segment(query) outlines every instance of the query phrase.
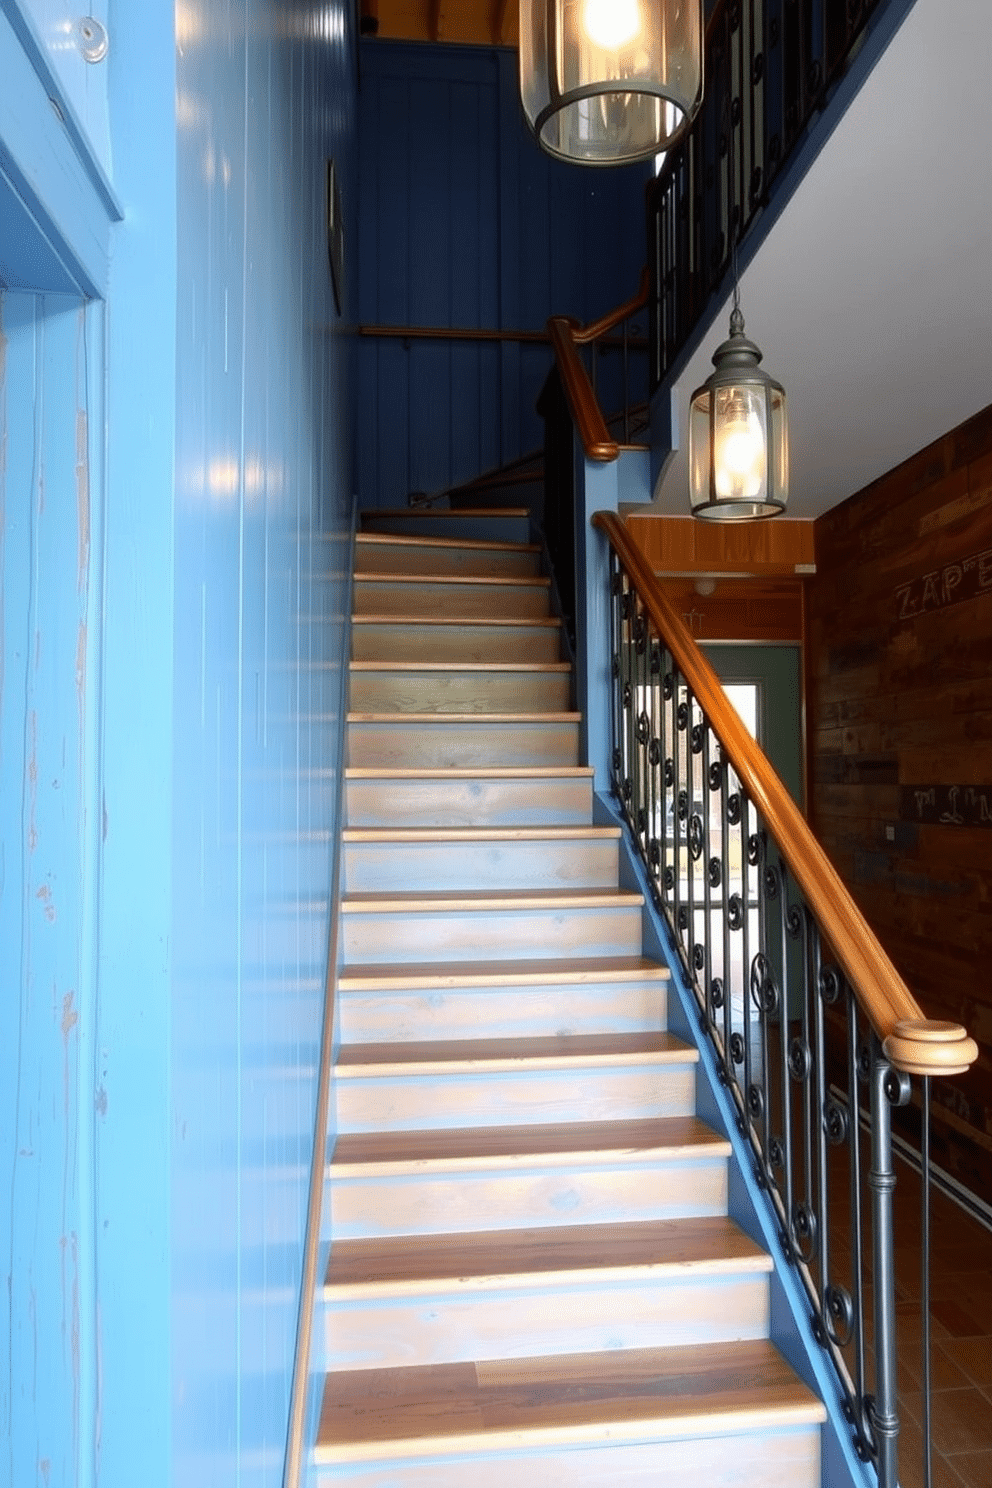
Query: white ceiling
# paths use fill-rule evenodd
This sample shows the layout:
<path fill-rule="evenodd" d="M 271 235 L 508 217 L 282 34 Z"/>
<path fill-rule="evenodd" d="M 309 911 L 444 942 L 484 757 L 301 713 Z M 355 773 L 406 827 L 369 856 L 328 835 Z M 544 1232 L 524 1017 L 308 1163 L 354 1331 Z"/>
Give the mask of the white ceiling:
<path fill-rule="evenodd" d="M 992 131 L 990 127 L 992 55 L 992 0 L 917 0 L 741 278 L 741 304 L 749 334 L 764 351 L 764 365 L 787 389 L 790 432 L 790 516 L 813 519 L 992 402 Z M 690 394 L 710 374 L 712 349 L 727 335 L 730 301 L 719 310 L 678 382 L 681 450 L 673 456 L 655 492 L 653 511 L 688 514 L 685 425 Z"/>

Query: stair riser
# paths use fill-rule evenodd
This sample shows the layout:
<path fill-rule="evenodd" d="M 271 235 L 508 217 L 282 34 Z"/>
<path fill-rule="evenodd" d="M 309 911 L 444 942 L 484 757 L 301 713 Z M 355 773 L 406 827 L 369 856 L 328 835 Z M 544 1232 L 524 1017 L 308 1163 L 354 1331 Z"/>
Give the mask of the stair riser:
<path fill-rule="evenodd" d="M 356 721 L 349 723 L 347 745 L 349 766 L 369 768 L 473 768 L 481 766 L 508 767 L 568 767 L 578 765 L 579 731 L 578 722 L 527 722 L 497 723 L 467 718 L 424 723 Z"/>
<path fill-rule="evenodd" d="M 618 1165 L 605 1158 L 582 1166 L 538 1166 L 359 1178 L 332 1175 L 330 1210 L 334 1236 L 343 1239 L 378 1236 L 469 1232 L 577 1224 L 618 1223 L 727 1213 L 727 1164 L 723 1157 L 701 1158 L 653 1164 L 642 1162 Z"/>
<path fill-rule="evenodd" d="M 501 910 L 489 913 L 433 911 L 415 914 L 404 911 L 376 913 L 346 912 L 340 918 L 345 965 L 414 963 L 444 960 L 472 961 L 517 958 L 602 957 L 640 955 L 641 949 L 641 909 L 637 907 Z"/>
<path fill-rule="evenodd" d="M 666 1028 L 667 986 L 662 981 L 632 984 L 567 985 L 563 987 L 445 988 L 399 992 L 339 991 L 337 1015 L 343 1043 L 363 1043 L 475 1038 L 482 1027 L 490 1038 L 657 1031 Z"/>
<path fill-rule="evenodd" d="M 337 1129 L 340 1133 L 440 1129 L 618 1120 L 689 1115 L 694 1113 L 695 1065 L 683 1065 L 499 1073 L 370 1078 L 339 1074 L 336 1081 Z"/>
<path fill-rule="evenodd" d="M 369 672 L 352 667 L 350 678 L 350 709 L 355 712 L 386 713 L 542 713 L 567 711 L 571 703 L 571 676 L 569 672 L 469 671 L 424 671 L 411 667 L 398 672 Z"/>
<path fill-rule="evenodd" d="M 347 780 L 346 787 L 347 824 L 354 827 L 458 826 L 583 825 L 592 821 L 592 782 L 590 777 L 505 780 L 480 777 L 471 779 L 379 780 Z"/>
<path fill-rule="evenodd" d="M 466 546 L 440 546 L 416 541 L 397 544 L 360 540 L 356 546 L 356 573 L 432 575 L 531 577 L 540 574 L 540 552 Z"/>
<path fill-rule="evenodd" d="M 525 515 L 496 514 L 490 515 L 430 513 L 386 514 L 367 512 L 362 515 L 362 530 L 413 536 L 431 536 L 471 540 L 529 543 L 531 539 L 529 517 Z"/>
<path fill-rule="evenodd" d="M 489 624 L 458 626 L 444 624 L 367 622 L 352 626 L 352 655 L 354 660 L 413 661 L 509 662 L 556 662 L 561 656 L 560 628 L 556 625 L 501 626 Z"/>
<path fill-rule="evenodd" d="M 549 589 L 546 584 L 524 583 L 510 584 L 490 583 L 446 583 L 442 580 L 373 580 L 366 576 L 355 578 L 353 608 L 356 614 L 430 617 L 435 616 L 488 619 L 498 616 L 514 618 L 547 617 L 550 613 Z"/>
<path fill-rule="evenodd" d="M 543 1288 L 454 1289 L 429 1296 L 382 1298 L 367 1301 L 327 1302 L 324 1316 L 327 1358 L 329 1370 L 402 1366 L 640 1348 L 669 1347 L 767 1337 L 769 1326 L 769 1290 L 765 1275 L 689 1277 L 665 1282 L 651 1279 L 568 1282 L 548 1281 Z"/>
<path fill-rule="evenodd" d="M 616 839 L 603 841 L 572 838 L 559 841 L 544 839 L 499 843 L 486 842 L 344 843 L 345 892 L 363 892 L 405 890 L 414 886 L 424 890 L 462 890 L 606 888 L 617 884 L 619 846 Z"/>
<path fill-rule="evenodd" d="M 716 1436 L 672 1442 L 614 1443 L 603 1446 L 580 1445 L 570 1449 L 564 1442 L 543 1447 L 521 1448 L 508 1441 L 504 1451 L 488 1450 L 477 1455 L 404 1458 L 401 1463 L 370 1463 L 330 1467 L 323 1465 L 318 1448 L 317 1488 L 346 1485 L 350 1488 L 469 1488 L 595 1488 L 614 1483 L 621 1488 L 684 1488 L 692 1482 L 710 1488 L 820 1488 L 820 1427 L 812 1425 L 789 1429 L 768 1427 L 743 1435 Z"/>

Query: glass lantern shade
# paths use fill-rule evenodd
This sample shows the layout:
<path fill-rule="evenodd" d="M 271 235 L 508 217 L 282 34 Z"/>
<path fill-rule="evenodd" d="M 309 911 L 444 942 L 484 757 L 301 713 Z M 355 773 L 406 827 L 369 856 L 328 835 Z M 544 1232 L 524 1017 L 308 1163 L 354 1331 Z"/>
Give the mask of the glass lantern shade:
<path fill-rule="evenodd" d="M 649 157 L 670 147 L 686 129 L 702 100 L 702 31 L 701 0 L 520 0 L 519 57 L 521 96 L 526 117 L 543 150 L 560 159 L 591 165 L 616 165 Z"/>
<path fill-rule="evenodd" d="M 690 499 L 693 516 L 711 520 L 744 521 L 777 515 L 785 510 L 788 498 L 788 448 L 786 402 L 783 387 L 759 367 L 762 353 L 744 334 L 744 320 L 736 307 L 731 318 L 731 337 L 712 355 L 716 370 L 692 396 L 689 419 L 689 461 Z"/>

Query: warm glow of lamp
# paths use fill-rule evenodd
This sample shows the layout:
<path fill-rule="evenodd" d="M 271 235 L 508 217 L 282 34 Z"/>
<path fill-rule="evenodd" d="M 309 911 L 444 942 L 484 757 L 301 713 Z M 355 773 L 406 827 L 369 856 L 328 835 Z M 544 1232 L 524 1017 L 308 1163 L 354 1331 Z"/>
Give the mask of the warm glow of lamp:
<path fill-rule="evenodd" d="M 525 116 L 542 149 L 559 159 L 593 165 L 615 165 L 652 157 L 670 147 L 688 128 L 702 98 L 703 40 L 702 0 L 520 0 L 519 60 L 521 95 Z"/>
<path fill-rule="evenodd" d="M 711 520 L 740 521 L 772 516 L 784 511 L 788 497 L 788 448 L 785 393 L 781 385 L 759 367 L 762 353 L 744 334 L 744 320 L 736 303 L 730 320 L 730 337 L 713 353 L 714 373 L 692 396 L 689 423 L 690 499 L 693 515 Z"/>
<path fill-rule="evenodd" d="M 722 499 L 754 500 L 760 492 L 765 478 L 766 450 L 762 426 L 752 400 L 743 389 L 735 388 L 716 392 L 714 455 L 714 477 L 717 494 Z"/>
<path fill-rule="evenodd" d="M 641 30 L 641 20 L 638 0 L 585 0 L 583 15 L 583 27 L 590 40 L 603 49 L 616 50 L 634 40 Z"/>

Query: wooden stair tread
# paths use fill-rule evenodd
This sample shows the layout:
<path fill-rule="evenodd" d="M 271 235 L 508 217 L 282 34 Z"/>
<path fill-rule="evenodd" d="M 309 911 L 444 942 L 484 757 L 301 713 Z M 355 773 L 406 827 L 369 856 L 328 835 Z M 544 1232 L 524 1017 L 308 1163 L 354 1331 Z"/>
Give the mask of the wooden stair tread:
<path fill-rule="evenodd" d="M 550 579 L 545 576 L 501 574 L 461 574 L 445 572 L 433 572 L 415 573 L 403 572 L 357 571 L 354 576 L 355 582 L 365 584 L 397 584 L 402 583 L 420 585 L 476 585 L 500 587 L 550 588 Z"/>
<path fill-rule="evenodd" d="M 391 781 L 492 779 L 497 781 L 554 779 L 565 778 L 572 780 L 591 778 L 594 774 L 593 766 L 506 766 L 500 767 L 472 766 L 419 768 L 413 767 L 374 767 L 347 767 L 344 773 L 346 779 L 378 779 Z M 435 721 L 438 715 L 432 713 L 429 718 Z"/>
<path fill-rule="evenodd" d="M 541 553 L 541 547 L 537 544 L 508 542 L 504 541 L 451 537 L 440 537 L 429 534 L 392 534 L 360 531 L 356 535 L 356 545 L 387 546 L 422 546 L 435 547 L 442 550 L 476 549 L 489 552 Z"/>
<path fill-rule="evenodd" d="M 396 724 L 452 722 L 458 725 L 489 726 L 504 723 L 516 724 L 577 723 L 581 721 L 581 713 L 563 712 L 486 713 L 480 712 L 409 712 L 392 711 L 388 712 L 348 712 L 347 723 L 359 723 Z"/>
<path fill-rule="evenodd" d="M 339 1078 L 374 1076 L 449 1073 L 455 1070 L 470 1072 L 504 1072 L 516 1069 L 565 1069 L 589 1067 L 604 1063 L 625 1065 L 699 1062 L 698 1050 L 668 1032 L 607 1035 L 569 1035 L 550 1037 L 514 1037 L 495 1040 L 472 1039 L 341 1046 L 336 1067 Z"/>
<path fill-rule="evenodd" d="M 462 1287 L 507 1284 L 543 1287 L 550 1282 L 595 1271 L 597 1280 L 620 1280 L 636 1272 L 653 1275 L 769 1273 L 773 1268 L 771 1257 L 726 1216 L 701 1216 L 674 1220 L 428 1235 L 380 1237 L 335 1242 L 327 1267 L 325 1287 L 338 1297 L 427 1292 L 444 1282 Z"/>
<path fill-rule="evenodd" d="M 339 986 L 344 990 L 427 990 L 458 986 L 493 986 L 583 984 L 605 981 L 669 981 L 670 973 L 667 967 L 642 956 L 601 958 L 516 959 L 512 961 L 360 964 L 345 965 L 339 974 Z"/>
<path fill-rule="evenodd" d="M 501 506 L 473 508 L 466 507 L 452 508 L 414 507 L 409 506 L 397 508 L 376 508 L 360 513 L 361 518 L 370 520 L 403 518 L 408 519 L 419 517 L 451 519 L 477 518 L 530 518 L 530 507 L 505 507 Z"/>
<path fill-rule="evenodd" d="M 642 906 L 645 898 L 638 892 L 580 888 L 557 892 L 541 889 L 506 891 L 479 890 L 393 893 L 389 892 L 367 892 L 350 894 L 341 899 L 340 909 L 343 914 L 355 913 L 430 912 L 442 910 L 476 912 L 492 909 L 498 910 L 517 909 L 617 908 Z"/>
<path fill-rule="evenodd" d="M 621 829 L 617 827 L 606 827 L 565 825 L 541 827 L 483 827 L 465 826 L 447 827 L 345 828 L 340 835 L 343 842 L 388 843 L 442 842 L 455 844 L 478 842 L 507 843 L 522 842 L 617 841 L 621 836 Z"/>
<path fill-rule="evenodd" d="M 349 662 L 350 670 L 358 672 L 381 673 L 397 673 L 413 671 L 434 672 L 445 674 L 456 673 L 516 674 L 549 673 L 563 674 L 572 672 L 572 664 L 566 661 L 510 662 L 449 660 L 440 662 L 403 659 L 395 661 L 373 660 L 354 660 Z"/>
<path fill-rule="evenodd" d="M 373 1175 L 397 1168 L 423 1171 L 532 1163 L 536 1160 L 553 1159 L 558 1166 L 606 1156 L 614 1163 L 624 1156 L 632 1161 L 675 1160 L 691 1155 L 722 1157 L 730 1155 L 730 1143 L 693 1115 L 618 1121 L 441 1129 L 340 1134 L 331 1161 L 331 1174 Z"/>
<path fill-rule="evenodd" d="M 474 628 L 528 628 L 561 629 L 560 618 L 536 616 L 476 617 L 454 618 L 447 616 L 427 616 L 392 614 L 387 613 L 378 614 L 365 613 L 352 615 L 352 625 L 415 625 L 419 627 L 445 627 L 453 629 Z"/>
<path fill-rule="evenodd" d="M 824 1421 L 826 1411 L 771 1344 L 763 1340 L 662 1349 L 636 1349 L 611 1352 L 342 1372 L 327 1378 L 316 1455 L 318 1462 L 436 1452 L 451 1453 L 508 1445 L 638 1439 L 645 1430 L 658 1439 Z"/>

